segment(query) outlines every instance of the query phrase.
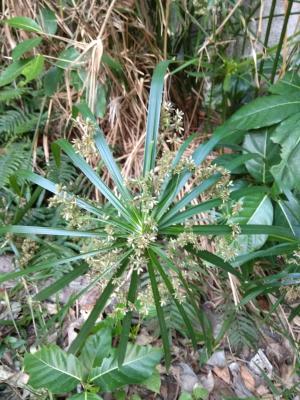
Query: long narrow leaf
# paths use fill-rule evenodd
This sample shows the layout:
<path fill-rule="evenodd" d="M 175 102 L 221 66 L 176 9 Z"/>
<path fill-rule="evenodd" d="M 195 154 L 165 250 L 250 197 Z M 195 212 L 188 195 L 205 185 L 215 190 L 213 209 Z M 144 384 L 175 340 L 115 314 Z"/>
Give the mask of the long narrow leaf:
<path fill-rule="evenodd" d="M 221 205 L 223 200 L 219 199 L 212 199 L 214 200 L 209 200 L 201 203 L 195 206 L 190 207 L 185 211 L 181 212 L 169 219 L 163 224 L 158 226 L 160 227 L 158 228 L 165 228 L 174 224 L 177 224 L 187 220 L 192 217 L 202 212 L 204 212 L 210 210 Z"/>
<path fill-rule="evenodd" d="M 284 240 L 295 243 L 299 243 L 299 239 L 292 236 L 289 229 L 280 226 L 258 225 L 252 225 L 240 225 L 241 234 L 249 235 L 264 234 L 269 235 L 273 238 L 281 240 Z M 195 225 L 190 228 L 193 233 L 205 235 L 226 235 L 231 233 L 232 231 L 231 227 L 226 225 Z M 177 225 L 162 229 L 161 229 L 160 233 L 170 235 L 177 235 L 181 233 L 186 229 L 184 226 L 179 226 Z"/>
<path fill-rule="evenodd" d="M 88 269 L 89 268 L 87 264 L 81 264 L 81 265 L 77 267 L 63 276 L 55 282 L 42 290 L 38 294 L 34 296 L 34 300 L 41 301 L 45 300 L 62 289 L 71 282 L 73 281 L 78 277 L 84 274 Z"/>
<path fill-rule="evenodd" d="M 178 164 L 185 151 L 186 151 L 188 147 L 191 143 L 196 137 L 197 136 L 196 134 L 192 134 L 183 142 L 178 151 L 172 162 L 171 169 L 175 168 Z M 171 173 L 168 173 L 165 178 L 160 190 L 160 193 L 158 201 L 160 201 L 164 195 L 167 187 L 171 179 L 172 175 Z"/>
<path fill-rule="evenodd" d="M 118 349 L 118 364 L 120 368 L 122 366 L 126 353 L 127 345 L 129 337 L 130 330 L 132 318 L 132 311 L 130 308 L 135 302 L 138 285 L 138 275 L 136 270 L 133 270 L 130 285 L 127 298 L 127 306 L 130 309 L 127 311 L 122 324 L 122 330 L 119 344 Z"/>
<path fill-rule="evenodd" d="M 129 192 L 124 182 L 124 180 L 118 167 L 114 159 L 107 143 L 103 132 L 97 123 L 95 116 L 94 116 L 85 101 L 80 103 L 73 107 L 78 110 L 81 114 L 85 120 L 90 120 L 94 124 L 95 134 L 94 138 L 96 146 L 100 154 L 102 159 L 119 191 L 127 200 L 132 200 L 132 197 Z"/>
<path fill-rule="evenodd" d="M 101 312 L 102 312 L 109 298 L 114 290 L 116 286 L 115 280 L 121 277 L 128 264 L 129 258 L 131 251 L 128 251 L 123 258 L 121 265 L 117 271 L 109 281 L 102 293 L 98 299 L 93 309 L 88 318 L 85 322 L 81 328 L 79 333 L 75 339 L 72 343 L 69 349 L 69 352 L 74 354 L 78 353 L 84 343 L 85 340 L 90 333 Z"/>
<path fill-rule="evenodd" d="M 158 64 L 155 69 L 152 77 L 149 100 L 146 133 L 145 149 L 144 154 L 144 158 L 143 175 L 145 176 L 150 170 L 154 168 L 155 164 L 157 143 L 160 120 L 161 107 L 163 87 L 164 83 L 164 77 L 170 61 L 163 61 Z"/>
<path fill-rule="evenodd" d="M 34 183 L 47 190 L 54 194 L 58 194 L 59 192 L 58 185 L 46 178 L 27 170 L 20 170 L 17 174 L 18 176 L 26 179 L 33 183 Z M 76 197 L 76 204 L 81 208 L 100 217 L 105 215 L 100 209 L 90 204 L 83 200 Z M 68 193 L 71 199 L 72 198 L 72 194 Z"/>
<path fill-rule="evenodd" d="M 162 225 L 166 222 L 173 216 L 178 213 L 181 209 L 185 207 L 189 204 L 202 193 L 213 185 L 219 180 L 220 176 L 221 175 L 217 174 L 207 179 L 195 188 L 189 193 L 185 194 L 182 199 L 175 204 L 164 216 L 161 220 L 160 222 Z"/>
<path fill-rule="evenodd" d="M 151 260 L 149 260 L 148 265 L 148 271 L 152 289 L 153 296 L 158 318 L 163 345 L 165 360 L 166 368 L 169 369 L 171 362 L 171 356 L 168 331 L 166 324 L 163 310 L 161 306 L 161 300 L 156 279 L 153 265 Z"/>
<path fill-rule="evenodd" d="M 13 234 L 41 235 L 61 236 L 72 237 L 78 237 L 101 238 L 101 237 L 105 238 L 107 235 L 103 233 L 89 232 L 83 231 L 69 230 L 57 228 L 47 227 L 31 226 L 27 226 L 17 225 L 11 226 L 0 226 L 0 234 L 12 233 Z"/>
<path fill-rule="evenodd" d="M 22 270 L 7 273 L 0 275 L 0 283 L 13 279 L 20 277 L 29 275 L 29 274 L 50 268 L 56 267 L 56 266 L 60 265 L 74 262 L 91 257 L 99 255 L 99 254 L 114 250 L 114 249 L 122 247 L 123 245 L 117 244 L 93 251 L 84 253 L 74 256 L 56 260 L 36 265 L 30 267 L 30 266 Z"/>
<path fill-rule="evenodd" d="M 196 347 L 197 343 L 197 341 L 194 330 L 189 318 L 186 313 L 184 307 L 180 303 L 176 297 L 176 293 L 174 288 L 172 284 L 167 275 L 160 264 L 158 259 L 155 253 L 150 249 L 149 250 L 149 254 L 152 262 L 156 267 L 156 268 L 161 276 L 178 310 L 186 326 L 187 330 L 192 342 L 193 346 Z"/>
<path fill-rule="evenodd" d="M 153 246 L 152 249 L 158 256 L 163 258 L 164 261 L 170 269 L 174 270 L 177 274 L 179 279 L 183 286 L 186 292 L 188 299 L 194 310 L 197 316 L 203 332 L 203 338 L 207 348 L 208 353 L 210 353 L 212 349 L 213 345 L 213 335 L 211 326 L 210 322 L 202 309 L 196 303 L 195 299 L 195 295 L 190 288 L 190 286 L 187 282 L 182 273 L 180 269 L 175 266 L 167 255 L 162 249 L 157 246 Z"/>
<path fill-rule="evenodd" d="M 191 253 L 195 255 L 199 258 L 208 262 L 222 269 L 227 272 L 231 273 L 239 278 L 241 277 L 241 275 L 237 269 L 233 268 L 231 264 L 227 262 L 226 262 L 221 258 L 214 254 L 206 250 L 195 250 L 192 246 L 188 245 L 186 247 L 190 253 Z"/>
<path fill-rule="evenodd" d="M 77 154 L 70 143 L 64 139 L 60 139 L 54 143 L 61 148 L 70 158 L 73 162 L 75 166 L 81 170 L 84 174 L 95 186 L 101 193 L 116 209 L 119 212 L 131 223 L 131 219 L 130 215 L 124 206 L 120 201 L 106 185 L 84 159 Z"/>

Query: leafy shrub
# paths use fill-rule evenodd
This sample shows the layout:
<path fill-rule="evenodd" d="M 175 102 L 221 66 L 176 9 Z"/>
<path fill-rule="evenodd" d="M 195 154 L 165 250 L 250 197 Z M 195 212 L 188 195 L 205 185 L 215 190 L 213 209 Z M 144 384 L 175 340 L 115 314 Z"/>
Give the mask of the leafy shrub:
<path fill-rule="evenodd" d="M 24 360 L 25 371 L 29 374 L 30 378 L 28 384 L 35 389 L 45 388 L 54 394 L 61 394 L 71 392 L 80 384 L 84 388 L 84 392 L 71 397 L 71 399 L 87 399 L 100 400 L 101 398 L 95 393 L 111 392 L 130 384 L 143 383 L 154 374 L 154 368 L 159 363 L 162 353 L 160 349 L 149 346 L 141 346 L 129 344 L 126 351 L 123 364 L 120 368 L 118 365 L 118 356 L 115 349 L 112 346 L 112 333 L 110 328 L 103 327 L 95 334 L 90 336 L 81 350 L 79 357 L 69 354 L 58 347 L 54 345 L 42 347 L 39 351 L 31 354 L 27 353 Z"/>
<path fill-rule="evenodd" d="M 60 165 L 60 148 L 68 155 L 76 167 L 89 179 L 108 202 L 104 205 L 75 196 L 62 187 L 43 177 L 28 171 L 19 172 L 19 176 L 55 194 L 51 201 L 52 205 L 62 205 L 63 216 L 72 228 L 28 226 L 20 225 L 1 227 L 0 233 L 35 235 L 55 235 L 80 239 L 84 243 L 83 252 L 75 256 L 33 266 L 5 275 L 1 280 L 27 275 L 57 265 L 83 260 L 81 264 L 38 294 L 35 299 L 42 300 L 57 292 L 65 285 L 88 270 L 101 282 L 102 292 L 93 310 L 70 348 L 71 352 L 78 353 L 111 295 L 115 293 L 125 293 L 126 314 L 122 324 L 122 331 L 118 352 L 119 366 L 124 362 L 132 317 L 139 292 L 140 277 L 147 271 L 149 277 L 151 290 L 159 322 L 167 367 L 170 363 L 169 336 L 163 309 L 165 291 L 171 297 L 187 328 L 188 333 L 195 346 L 197 342 L 194 330 L 182 302 L 186 298 L 195 310 L 202 328 L 203 337 L 209 353 L 214 345 L 210 324 L 198 305 L 188 282 L 191 263 L 209 262 L 238 277 L 242 275 L 226 261 L 202 248 L 199 235 L 217 236 L 226 235 L 236 239 L 240 235 L 270 235 L 275 240 L 286 240 L 295 248 L 299 243 L 285 228 L 253 224 L 247 220 L 229 225 L 207 223 L 216 210 L 225 207 L 230 199 L 238 199 L 245 193 L 244 189 L 229 192 L 230 174 L 223 168 L 209 165 L 199 166 L 216 144 L 236 131 L 227 127 L 218 129 L 210 140 L 196 148 L 190 158 L 184 154 L 194 136 L 185 141 L 173 159 L 168 154 L 156 163 L 163 81 L 168 62 L 161 62 L 154 72 L 150 93 L 143 173 L 142 177 L 127 186 L 95 119 L 84 102 L 77 106 L 77 112 L 81 113 L 103 161 L 113 180 L 118 194 L 114 193 L 66 140 L 58 140 L 53 147 L 53 154 Z M 181 190 L 192 177 L 196 185 L 176 201 Z M 196 206 L 190 203 L 205 193 L 207 199 Z M 243 160 L 234 161 L 235 166 L 242 164 Z M 203 212 L 208 220 L 203 220 Z"/>

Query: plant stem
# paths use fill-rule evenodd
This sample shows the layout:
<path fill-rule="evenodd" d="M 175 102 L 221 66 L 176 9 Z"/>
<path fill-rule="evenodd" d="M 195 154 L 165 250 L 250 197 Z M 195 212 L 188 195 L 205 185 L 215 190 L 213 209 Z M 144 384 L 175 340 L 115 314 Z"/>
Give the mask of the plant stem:
<path fill-rule="evenodd" d="M 279 59 L 282 47 L 286 32 L 287 28 L 287 26 L 291 11 L 293 4 L 293 0 L 288 0 L 288 4 L 283 25 L 281 32 L 280 38 L 276 53 L 271 76 L 271 83 L 274 83 L 274 81 L 276 74 Z"/>
<path fill-rule="evenodd" d="M 264 44 L 264 48 L 265 50 L 268 46 L 269 39 L 272 23 L 274 17 L 274 13 L 276 4 L 276 0 L 272 0 L 272 2 L 269 16 L 268 23 L 265 36 Z M 261 76 L 263 72 L 264 61 L 264 57 L 263 57 L 260 64 L 259 73 L 259 81 L 261 78 Z"/>

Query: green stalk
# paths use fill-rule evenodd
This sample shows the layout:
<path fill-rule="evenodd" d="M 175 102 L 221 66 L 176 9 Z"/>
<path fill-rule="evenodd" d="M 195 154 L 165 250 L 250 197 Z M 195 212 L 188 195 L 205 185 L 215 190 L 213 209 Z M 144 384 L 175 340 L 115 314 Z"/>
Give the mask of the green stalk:
<path fill-rule="evenodd" d="M 276 53 L 271 76 L 271 83 L 274 83 L 274 81 L 276 74 L 278 63 L 282 48 L 287 28 L 287 26 L 291 11 L 293 4 L 293 0 L 289 0 L 287 8 L 283 25 L 281 32 L 280 38 Z"/>
<path fill-rule="evenodd" d="M 272 2 L 269 16 L 264 43 L 264 49 L 267 49 L 268 45 L 271 28 L 274 16 L 274 13 L 276 4 L 276 0 L 272 0 Z M 259 79 L 261 79 L 261 76 L 263 72 L 264 61 L 264 57 L 262 57 L 259 70 Z"/>

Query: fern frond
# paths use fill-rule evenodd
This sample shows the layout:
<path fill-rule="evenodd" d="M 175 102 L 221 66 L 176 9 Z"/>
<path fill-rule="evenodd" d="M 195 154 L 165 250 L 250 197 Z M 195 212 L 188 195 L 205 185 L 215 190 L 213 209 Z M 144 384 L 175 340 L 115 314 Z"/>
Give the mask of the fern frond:
<path fill-rule="evenodd" d="M 31 156 L 30 149 L 27 143 L 14 143 L 1 150 L 0 157 L 0 188 L 1 188 L 8 184 L 9 178 L 12 175 L 18 170 L 29 164 L 29 161 Z"/>
<path fill-rule="evenodd" d="M 8 88 L 2 89 L 0 92 L 0 103 L 8 103 L 12 100 L 16 100 L 21 98 L 24 94 L 28 93 L 28 89 L 22 88 L 16 88 L 10 87 Z"/>
<path fill-rule="evenodd" d="M 69 185 L 73 182 L 74 182 L 78 175 L 78 173 L 75 168 L 73 164 L 68 157 L 64 154 L 62 154 L 61 157 L 61 161 L 59 166 L 57 166 L 53 158 L 50 159 L 50 161 L 48 169 L 48 173 L 47 175 L 49 179 L 56 183 L 61 183 L 69 187 Z"/>
<path fill-rule="evenodd" d="M 248 313 L 244 311 L 234 311 L 235 314 L 232 317 L 232 321 L 230 327 L 228 331 L 228 340 L 231 346 L 235 351 L 239 351 L 244 345 L 250 348 L 256 348 L 258 343 L 259 331 L 254 321 Z"/>
<path fill-rule="evenodd" d="M 34 131 L 39 121 L 40 117 L 39 113 L 35 112 L 25 112 L 19 109 L 12 109 L 4 112 L 0 117 L 0 126 L 1 142 L 10 140 L 14 140 L 21 136 L 25 133 Z M 44 114 L 41 119 L 41 125 L 46 121 L 46 114 Z"/>

